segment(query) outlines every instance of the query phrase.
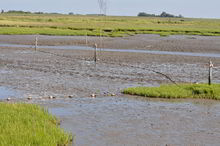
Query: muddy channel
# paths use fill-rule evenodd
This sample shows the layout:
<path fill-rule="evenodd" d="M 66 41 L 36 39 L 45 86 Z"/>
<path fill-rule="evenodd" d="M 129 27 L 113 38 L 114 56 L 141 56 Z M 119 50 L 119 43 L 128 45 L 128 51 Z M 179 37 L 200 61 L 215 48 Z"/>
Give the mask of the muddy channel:
<path fill-rule="evenodd" d="M 99 38 L 93 37 L 88 38 L 88 47 L 85 47 L 84 37 L 52 36 L 39 36 L 38 48 L 35 52 L 34 44 L 35 36 L 5 35 L 0 35 L 0 101 L 6 101 L 6 98 L 11 98 L 10 102 L 18 101 L 38 104 L 48 109 L 48 111 L 61 119 L 61 127 L 76 136 L 75 144 L 81 146 L 112 146 L 110 145 L 119 146 L 124 145 L 128 146 L 163 145 L 219 145 L 220 140 L 220 102 L 211 100 L 191 100 L 187 99 L 177 100 L 170 100 L 154 99 L 122 95 L 121 92 L 124 88 L 135 86 L 158 86 L 165 83 L 170 83 L 168 79 L 153 71 L 160 72 L 170 77 L 177 83 L 202 83 L 207 82 L 208 74 L 208 63 L 210 59 L 214 63 L 213 78 L 213 83 L 220 83 L 220 37 L 181 36 L 161 37 L 154 35 L 139 35 L 131 37 L 119 38 L 103 38 L 101 44 Z M 97 53 L 98 61 L 94 63 L 94 50 L 85 48 L 90 48 L 95 42 L 104 49 L 98 49 Z M 49 96 L 57 97 L 49 100 Z M 148 51 L 155 51 L 158 53 L 146 52 Z M 97 95 L 94 99 L 91 94 Z M 118 50 L 122 51 L 111 51 L 110 49 Z M 31 96 L 32 100 L 26 99 Z M 70 46 L 66 48 L 63 46 Z"/>

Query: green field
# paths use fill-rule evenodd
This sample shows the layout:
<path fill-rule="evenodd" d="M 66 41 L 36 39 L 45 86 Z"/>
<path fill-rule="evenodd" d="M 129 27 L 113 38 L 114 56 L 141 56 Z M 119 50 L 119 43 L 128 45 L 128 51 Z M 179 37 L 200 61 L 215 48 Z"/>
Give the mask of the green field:
<path fill-rule="evenodd" d="M 123 92 L 124 94 L 137 95 L 146 97 L 159 98 L 194 98 L 211 99 L 220 100 L 220 84 L 214 84 L 210 85 L 206 84 L 182 84 L 180 85 L 162 85 L 159 87 L 137 87 L 124 89 Z"/>
<path fill-rule="evenodd" d="M 0 103 L 0 146 L 56 146 L 64 146 L 71 142 L 72 137 L 59 128 L 59 123 L 56 118 L 40 107 L 36 105 L 28 104 L 18 104 Z"/>
<path fill-rule="evenodd" d="M 130 17 L 108 16 L 90 16 L 72 15 L 38 14 L 6 14 L 0 14 L 0 34 L 31 34 L 54 35 L 77 35 L 82 36 L 86 35 L 93 36 L 99 36 L 101 31 L 102 36 L 118 37 L 139 34 L 158 34 L 162 36 L 172 35 L 176 34 L 185 35 L 201 35 L 216 36 L 220 36 L 220 19 L 203 19 L 181 18 L 171 18 L 149 17 Z"/>

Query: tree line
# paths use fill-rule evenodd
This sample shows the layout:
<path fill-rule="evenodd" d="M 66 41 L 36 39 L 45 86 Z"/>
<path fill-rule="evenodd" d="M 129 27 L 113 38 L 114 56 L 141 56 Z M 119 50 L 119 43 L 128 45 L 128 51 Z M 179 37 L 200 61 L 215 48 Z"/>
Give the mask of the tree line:
<path fill-rule="evenodd" d="M 1 13 L 1 14 L 5 13 L 6 14 L 61 14 L 61 15 L 64 13 L 59 13 L 55 12 L 51 13 L 43 12 L 34 12 L 26 11 L 18 10 L 14 10 L 4 11 L 2 8 Z M 104 14 L 87 14 L 85 15 L 98 16 L 107 16 Z M 73 12 L 69 12 L 68 15 L 84 15 L 82 14 L 74 14 Z"/>
<path fill-rule="evenodd" d="M 172 14 L 166 13 L 168 12 L 163 12 L 159 15 L 153 14 L 149 14 L 144 12 L 140 12 L 140 14 L 139 12 L 137 16 L 142 17 L 171 17 L 182 18 L 184 17 L 180 14 L 181 15 L 176 16 Z"/>
<path fill-rule="evenodd" d="M 37 12 L 33 12 L 18 10 L 14 10 L 4 11 L 2 8 L 1 13 L 4 14 L 2 13 L 15 14 L 61 14 L 59 13 L 51 13 Z"/>

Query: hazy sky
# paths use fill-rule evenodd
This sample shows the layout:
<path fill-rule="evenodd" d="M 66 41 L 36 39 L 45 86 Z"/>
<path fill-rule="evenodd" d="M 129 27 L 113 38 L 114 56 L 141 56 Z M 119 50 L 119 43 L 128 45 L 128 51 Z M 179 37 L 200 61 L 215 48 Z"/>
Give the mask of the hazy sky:
<path fill-rule="evenodd" d="M 181 14 L 186 17 L 216 18 L 220 18 L 220 0 L 107 0 L 108 4 L 107 15 L 115 15 L 136 16 L 140 12 L 145 12 L 150 13 L 159 14 L 163 11 L 177 15 Z M 0 4 L 1 8 L 0 9 L 9 10 L 20 10 L 29 11 L 36 12 L 34 11 L 50 12 L 54 12 L 67 13 L 71 12 L 79 14 L 90 14 L 99 13 L 98 0 L 34 0 L 36 1 L 30 0 L 1 0 Z"/>

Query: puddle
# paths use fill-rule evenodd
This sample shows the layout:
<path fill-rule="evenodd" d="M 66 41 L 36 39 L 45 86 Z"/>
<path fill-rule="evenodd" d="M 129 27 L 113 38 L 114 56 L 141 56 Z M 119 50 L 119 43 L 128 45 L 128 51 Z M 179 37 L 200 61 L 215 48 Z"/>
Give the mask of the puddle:
<path fill-rule="evenodd" d="M 0 74 L 11 74 L 12 72 L 13 71 L 5 70 L 1 69 L 0 72 Z"/>
<path fill-rule="evenodd" d="M 145 98 L 115 97 L 105 97 L 103 98 L 77 98 L 52 101 L 41 103 L 44 107 L 48 108 L 49 112 L 57 116 L 61 119 L 61 127 L 67 131 L 73 133 L 76 137 L 76 145 L 94 145 L 98 146 L 109 145 L 124 145 L 129 146 L 138 145 L 142 146 L 147 144 L 152 145 L 192 145 L 215 144 L 219 145 L 219 139 L 220 133 L 219 129 L 220 123 L 220 103 L 215 101 L 213 102 L 205 101 L 200 104 L 198 101 L 184 101 L 179 100 L 170 102 Z"/>
<path fill-rule="evenodd" d="M 16 97 L 20 96 L 20 92 L 19 94 L 17 91 L 10 89 L 6 87 L 0 86 L 0 100 L 5 99 L 7 99 L 9 97 Z"/>
<path fill-rule="evenodd" d="M 216 53 L 199 53 L 185 52 L 181 52 L 163 51 L 157 51 L 147 50 L 129 49 L 102 49 L 104 48 L 100 49 L 103 51 L 110 52 L 119 52 L 136 53 L 146 53 L 150 54 L 167 55 L 179 55 L 184 56 L 201 57 L 213 57 L 220 58 L 220 54 Z M 81 46 L 38 46 L 38 48 L 45 49 L 59 49 L 76 50 L 93 50 L 95 49 L 91 47 Z M 31 45 L 27 45 L 11 44 L 0 44 L 0 47 L 16 47 L 29 48 L 33 48 L 35 47 Z"/>

